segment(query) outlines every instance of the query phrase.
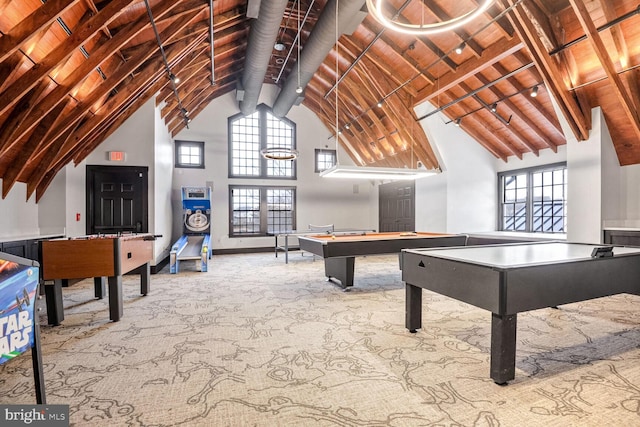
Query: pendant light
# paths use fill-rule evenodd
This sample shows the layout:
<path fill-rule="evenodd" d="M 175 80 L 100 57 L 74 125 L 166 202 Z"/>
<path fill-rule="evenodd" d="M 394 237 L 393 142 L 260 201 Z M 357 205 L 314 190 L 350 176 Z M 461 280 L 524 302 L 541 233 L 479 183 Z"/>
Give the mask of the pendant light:
<path fill-rule="evenodd" d="M 341 133 L 340 130 L 338 114 L 339 108 L 339 42 L 338 25 L 339 19 L 338 12 L 339 8 L 338 0 L 336 2 L 336 43 L 335 47 L 336 55 L 335 71 L 336 79 L 336 83 L 334 92 L 335 98 L 335 121 L 336 161 L 336 165 L 321 172 L 319 176 L 325 178 L 337 178 L 391 180 L 413 180 L 424 177 L 434 175 L 439 172 L 433 170 L 406 168 L 370 167 L 354 166 L 342 166 L 339 164 L 338 149 L 339 138 Z M 414 141 L 412 141 L 412 162 L 413 160 L 413 147 Z M 382 107 L 382 100 L 379 106 Z"/>

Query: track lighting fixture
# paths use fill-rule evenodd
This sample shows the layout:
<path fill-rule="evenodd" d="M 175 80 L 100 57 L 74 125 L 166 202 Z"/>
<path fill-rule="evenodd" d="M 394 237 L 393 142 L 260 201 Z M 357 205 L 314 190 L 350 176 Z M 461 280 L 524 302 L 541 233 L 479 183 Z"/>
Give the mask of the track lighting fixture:
<path fill-rule="evenodd" d="M 497 110 L 497 102 L 496 102 L 492 104 L 490 108 L 493 113 L 494 111 L 494 114 Z"/>
<path fill-rule="evenodd" d="M 177 84 L 180 82 L 180 78 L 175 75 L 170 71 L 168 71 L 168 75 L 169 79 L 175 84 Z"/>
<path fill-rule="evenodd" d="M 144 0 L 145 5 L 150 21 L 162 58 L 163 63 L 169 79 L 172 83 L 173 92 L 176 98 L 179 111 L 184 117 L 184 121 L 187 126 L 191 119 L 187 115 L 187 110 L 183 107 L 176 85 L 181 81 L 178 77 L 172 73 L 163 45 L 158 32 L 149 2 L 149 0 Z"/>
<path fill-rule="evenodd" d="M 350 124 L 348 123 L 346 124 L 345 125 L 345 129 L 348 130 L 350 129 Z"/>
<path fill-rule="evenodd" d="M 461 118 L 457 118 L 454 122 L 455 126 L 459 127 L 461 123 Z"/>
<path fill-rule="evenodd" d="M 381 101 L 378 101 L 377 106 L 379 108 L 381 108 L 383 104 L 383 103 L 382 99 Z"/>
<path fill-rule="evenodd" d="M 538 86 L 536 86 L 538 85 L 534 86 L 530 94 L 531 97 L 537 97 L 538 93 Z"/>
<path fill-rule="evenodd" d="M 466 46 L 467 45 L 463 42 L 455 48 L 455 53 L 457 54 L 461 54 Z"/>

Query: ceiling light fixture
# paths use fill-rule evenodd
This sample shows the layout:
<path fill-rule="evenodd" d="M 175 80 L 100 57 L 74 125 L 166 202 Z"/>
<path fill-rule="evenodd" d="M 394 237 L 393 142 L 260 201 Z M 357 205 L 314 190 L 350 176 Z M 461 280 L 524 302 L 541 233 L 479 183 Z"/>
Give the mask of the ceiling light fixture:
<path fill-rule="evenodd" d="M 283 42 L 278 40 L 274 45 L 274 49 L 279 52 L 284 51 L 286 47 L 284 43 Z"/>
<path fill-rule="evenodd" d="M 493 4 L 494 0 L 485 0 L 473 10 L 449 20 L 436 23 L 427 24 L 423 23 L 419 24 L 411 24 L 388 18 L 383 12 L 383 0 L 366 0 L 367 5 L 369 12 L 379 23 L 388 28 L 402 33 L 414 35 L 429 35 L 453 30 L 466 24 L 482 14 Z"/>
<path fill-rule="evenodd" d="M 165 51 L 158 32 L 149 2 L 149 0 L 144 0 L 145 4 L 152 28 L 154 32 L 156 39 L 157 43 L 159 47 L 163 62 L 175 96 L 177 100 L 178 110 L 183 114 L 185 123 L 188 129 L 188 123 L 192 120 L 187 117 L 186 112 L 183 112 L 187 110 L 183 107 L 177 88 L 177 84 L 179 83 L 180 79 L 175 76 L 172 72 L 167 59 Z"/>
<path fill-rule="evenodd" d="M 350 178 L 388 180 L 412 180 L 436 174 L 440 171 L 423 169 L 398 168 L 372 167 L 349 165 L 351 166 L 340 166 L 338 157 L 339 149 L 338 151 L 339 138 L 342 134 L 339 123 L 339 55 L 338 10 L 336 6 L 335 50 L 336 50 L 335 72 L 336 80 L 334 95 L 335 95 L 335 132 L 336 156 L 336 164 L 332 167 L 321 172 L 319 176 L 325 178 Z M 382 107 L 383 98 L 377 103 L 378 107 Z M 344 129 L 348 129 L 350 125 L 347 122 Z M 375 147 L 375 141 L 370 144 Z"/>
<path fill-rule="evenodd" d="M 337 165 L 324 171 L 320 172 L 320 177 L 331 178 L 353 178 L 366 179 L 389 180 L 413 180 L 437 174 L 438 172 L 434 170 L 419 169 L 401 168 L 370 167 L 350 166 L 343 166 Z"/>
<path fill-rule="evenodd" d="M 461 123 L 461 118 L 457 118 L 454 122 L 455 126 L 460 127 Z"/>
<path fill-rule="evenodd" d="M 496 102 L 492 104 L 490 110 L 491 108 L 491 111 L 495 113 L 497 110 L 497 102 Z"/>
<path fill-rule="evenodd" d="M 295 160 L 298 156 L 298 151 L 287 147 L 269 147 L 261 150 L 261 154 L 265 159 L 281 161 L 286 160 Z"/>
<path fill-rule="evenodd" d="M 536 86 L 538 85 L 534 86 L 530 94 L 530 96 L 535 98 L 536 96 L 537 98 L 538 92 L 538 86 Z"/>
<path fill-rule="evenodd" d="M 465 48 L 466 46 L 467 45 L 463 42 L 455 48 L 455 53 L 457 54 L 461 54 Z"/>

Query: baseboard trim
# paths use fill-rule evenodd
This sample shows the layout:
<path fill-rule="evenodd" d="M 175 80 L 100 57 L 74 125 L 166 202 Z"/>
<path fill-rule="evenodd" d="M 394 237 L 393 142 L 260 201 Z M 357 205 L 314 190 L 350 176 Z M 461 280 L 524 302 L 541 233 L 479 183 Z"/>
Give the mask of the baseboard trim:
<path fill-rule="evenodd" d="M 169 262 L 170 258 L 168 256 L 163 259 L 157 264 L 150 267 L 150 270 L 151 274 L 156 274 L 162 270 Z"/>

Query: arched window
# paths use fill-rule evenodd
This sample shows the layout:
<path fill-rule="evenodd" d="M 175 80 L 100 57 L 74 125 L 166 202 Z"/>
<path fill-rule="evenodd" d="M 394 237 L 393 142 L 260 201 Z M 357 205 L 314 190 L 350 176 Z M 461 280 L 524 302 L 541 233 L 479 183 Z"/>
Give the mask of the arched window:
<path fill-rule="evenodd" d="M 261 156 L 261 149 L 273 148 L 296 149 L 296 124 L 285 118 L 278 118 L 272 114 L 269 108 L 262 103 L 253 114 L 246 116 L 240 114 L 230 117 L 228 121 L 229 131 L 229 178 L 296 179 L 296 160 L 276 160 L 266 159 Z"/>

